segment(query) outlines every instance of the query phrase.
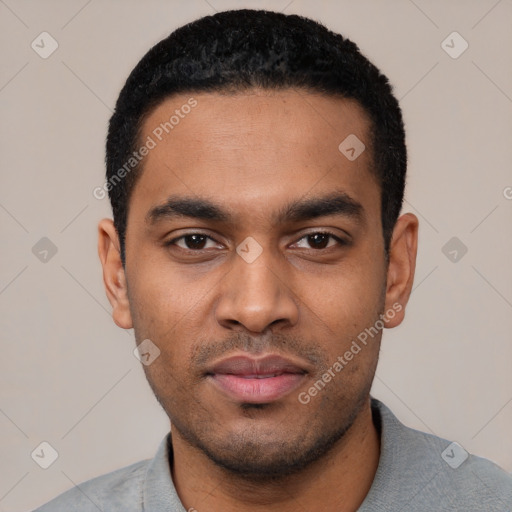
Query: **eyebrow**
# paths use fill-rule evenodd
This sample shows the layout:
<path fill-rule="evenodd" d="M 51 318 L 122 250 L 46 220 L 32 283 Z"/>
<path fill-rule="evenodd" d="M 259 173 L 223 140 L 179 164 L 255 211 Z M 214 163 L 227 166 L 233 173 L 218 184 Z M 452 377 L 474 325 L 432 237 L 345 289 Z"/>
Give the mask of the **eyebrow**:
<path fill-rule="evenodd" d="M 326 216 L 338 215 L 350 218 L 358 223 L 362 223 L 364 219 L 364 208 L 360 203 L 344 192 L 335 192 L 325 196 L 296 200 L 283 207 L 274 214 L 273 219 L 276 224 L 287 222 L 300 222 Z M 163 204 L 153 207 L 146 216 L 146 222 L 151 225 L 163 220 L 170 220 L 184 217 L 216 222 L 233 223 L 233 215 L 220 205 L 204 198 L 181 196 L 170 196 Z"/>

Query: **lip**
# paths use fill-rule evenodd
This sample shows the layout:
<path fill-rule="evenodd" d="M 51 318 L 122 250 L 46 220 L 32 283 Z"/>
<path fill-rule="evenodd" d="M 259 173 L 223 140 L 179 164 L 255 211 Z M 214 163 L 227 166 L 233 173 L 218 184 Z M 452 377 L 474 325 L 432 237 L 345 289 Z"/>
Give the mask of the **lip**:
<path fill-rule="evenodd" d="M 307 373 L 306 369 L 301 365 L 281 356 L 275 355 L 268 355 L 258 358 L 243 355 L 228 357 L 213 365 L 206 375 L 214 386 L 230 398 L 241 403 L 255 403 L 262 404 L 276 401 L 295 390 L 303 381 Z"/>

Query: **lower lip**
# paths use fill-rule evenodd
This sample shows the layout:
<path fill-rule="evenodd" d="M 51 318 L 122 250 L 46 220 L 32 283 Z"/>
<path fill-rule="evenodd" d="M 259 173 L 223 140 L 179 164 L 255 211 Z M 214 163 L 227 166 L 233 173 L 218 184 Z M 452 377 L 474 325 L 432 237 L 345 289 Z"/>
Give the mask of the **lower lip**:
<path fill-rule="evenodd" d="M 240 402 L 247 403 L 256 403 L 261 404 L 275 401 L 285 396 L 298 387 L 302 382 L 305 376 L 304 374 L 285 373 L 277 376 L 265 378 L 245 378 L 231 374 L 214 374 L 211 379 L 218 388 L 230 397 Z"/>

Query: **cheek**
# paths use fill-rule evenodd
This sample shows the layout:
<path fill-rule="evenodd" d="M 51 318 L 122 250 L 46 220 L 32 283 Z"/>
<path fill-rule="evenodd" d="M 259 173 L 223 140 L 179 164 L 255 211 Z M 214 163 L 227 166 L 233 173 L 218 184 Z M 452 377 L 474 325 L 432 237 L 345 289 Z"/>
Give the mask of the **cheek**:
<path fill-rule="evenodd" d="M 135 278 L 129 280 L 130 285 L 128 289 L 135 336 L 138 344 L 148 338 L 160 349 L 160 355 L 151 366 L 145 367 L 148 379 L 160 388 L 171 389 L 186 380 L 191 348 L 198 339 L 204 336 L 205 314 L 212 283 L 204 277 L 193 282 L 184 282 L 183 276 L 178 272 L 169 270 L 164 266 L 165 271 L 153 264 L 152 265 L 138 266 Z"/>
<path fill-rule="evenodd" d="M 190 286 L 190 283 L 185 283 L 180 273 L 163 265 L 148 261 L 142 265 L 138 264 L 133 275 L 128 275 L 128 293 L 134 321 L 139 330 L 150 329 L 155 335 L 167 332 L 174 326 L 178 327 L 183 318 L 200 299 L 202 290 L 195 286 Z"/>
<path fill-rule="evenodd" d="M 312 305 L 313 315 L 307 315 L 321 330 L 322 343 L 327 353 L 329 368 L 337 363 L 335 374 L 341 376 L 335 380 L 351 387 L 366 379 L 377 358 L 383 325 L 379 318 L 384 306 L 384 289 L 385 277 L 382 270 L 369 266 L 361 266 L 354 264 L 351 269 L 346 268 L 330 276 L 321 283 L 316 279 L 315 293 L 310 295 L 308 303 Z"/>
<path fill-rule="evenodd" d="M 383 270 L 374 267 L 361 265 L 359 263 L 341 267 L 319 279 L 315 277 L 308 279 L 308 284 L 300 287 L 304 301 L 333 332 L 341 334 L 366 327 L 369 322 L 373 322 L 376 316 L 380 313 L 384 303 L 385 277 Z"/>

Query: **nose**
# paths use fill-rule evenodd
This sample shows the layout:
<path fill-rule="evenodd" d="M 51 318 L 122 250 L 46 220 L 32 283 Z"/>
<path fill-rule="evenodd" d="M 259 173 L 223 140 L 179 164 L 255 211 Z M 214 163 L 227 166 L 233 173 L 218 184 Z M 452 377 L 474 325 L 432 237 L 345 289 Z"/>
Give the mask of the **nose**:
<path fill-rule="evenodd" d="M 292 290 L 282 261 L 270 254 L 269 249 L 263 251 L 255 261 L 249 262 L 237 254 L 232 255 L 234 260 L 230 270 L 221 281 L 219 288 L 220 295 L 215 308 L 216 320 L 222 327 L 231 329 L 241 325 L 248 331 L 255 333 L 264 332 L 268 327 L 280 324 L 290 327 L 297 323 L 299 315 L 298 302 Z"/>

